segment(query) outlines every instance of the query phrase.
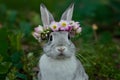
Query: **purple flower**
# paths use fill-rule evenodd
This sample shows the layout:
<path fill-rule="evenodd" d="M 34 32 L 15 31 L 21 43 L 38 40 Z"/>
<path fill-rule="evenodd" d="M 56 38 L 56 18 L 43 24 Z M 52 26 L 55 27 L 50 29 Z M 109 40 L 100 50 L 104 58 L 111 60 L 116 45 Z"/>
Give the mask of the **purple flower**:
<path fill-rule="evenodd" d="M 68 29 L 67 31 L 71 31 L 73 27 L 70 25 L 69 24 Z"/>

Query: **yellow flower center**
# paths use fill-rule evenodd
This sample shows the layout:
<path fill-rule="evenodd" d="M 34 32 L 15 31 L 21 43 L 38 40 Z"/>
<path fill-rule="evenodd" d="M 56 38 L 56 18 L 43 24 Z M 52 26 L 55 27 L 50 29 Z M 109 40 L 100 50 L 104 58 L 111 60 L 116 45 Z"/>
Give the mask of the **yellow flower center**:
<path fill-rule="evenodd" d="M 65 27 L 66 27 L 67 24 L 66 23 L 62 23 L 62 26 Z"/>
<path fill-rule="evenodd" d="M 53 29 L 56 29 L 58 27 L 55 25 L 54 24 Z"/>

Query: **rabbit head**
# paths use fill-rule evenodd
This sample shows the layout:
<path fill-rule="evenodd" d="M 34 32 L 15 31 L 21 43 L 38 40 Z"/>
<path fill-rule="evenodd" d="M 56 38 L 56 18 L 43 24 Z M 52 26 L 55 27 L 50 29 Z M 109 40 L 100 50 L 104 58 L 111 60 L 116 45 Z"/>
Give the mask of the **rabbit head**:
<path fill-rule="evenodd" d="M 50 57 L 56 59 L 70 58 L 71 56 L 75 55 L 75 47 L 73 43 L 71 42 L 70 37 L 70 33 L 66 31 L 60 31 L 56 32 L 52 32 L 50 33 L 48 42 L 44 45 L 43 49 L 45 54 Z M 50 23 L 54 21 L 54 19 L 52 15 L 43 4 L 40 5 L 41 15 L 42 21 L 44 26 L 46 26 L 50 25 Z M 64 12 L 61 18 L 61 20 L 71 21 L 72 17 L 74 4 L 73 4 L 71 5 L 70 5 L 68 9 Z"/>

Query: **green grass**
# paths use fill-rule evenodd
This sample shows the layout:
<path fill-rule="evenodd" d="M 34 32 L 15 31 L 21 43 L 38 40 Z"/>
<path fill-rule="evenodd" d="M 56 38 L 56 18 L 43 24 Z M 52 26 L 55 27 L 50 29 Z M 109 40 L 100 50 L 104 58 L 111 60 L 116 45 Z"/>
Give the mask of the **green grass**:
<path fill-rule="evenodd" d="M 119 80 L 120 78 L 120 63 L 119 65 L 120 57 L 120 46 L 118 46 L 118 45 L 114 43 L 106 44 L 100 44 L 86 43 L 88 44 L 83 43 L 80 48 L 80 50 L 78 52 L 77 56 L 81 61 L 84 64 L 86 71 L 88 74 L 90 78 L 90 80 Z"/>

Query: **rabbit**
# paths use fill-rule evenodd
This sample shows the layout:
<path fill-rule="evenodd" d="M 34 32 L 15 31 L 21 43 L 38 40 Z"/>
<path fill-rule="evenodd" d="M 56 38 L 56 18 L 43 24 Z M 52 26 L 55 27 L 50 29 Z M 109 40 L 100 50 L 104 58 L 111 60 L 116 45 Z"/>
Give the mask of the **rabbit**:
<path fill-rule="evenodd" d="M 66 31 L 60 31 L 56 32 L 52 32 L 50 33 L 48 42 L 43 46 L 43 54 L 40 58 L 39 63 L 39 68 L 40 70 L 38 74 L 38 80 L 88 80 L 88 76 L 85 71 L 81 63 L 76 57 L 75 55 L 76 51 L 75 45 L 74 45 L 70 39 L 70 33 Z M 41 15 L 42 21 L 44 26 L 46 26 L 50 25 L 51 22 L 55 20 L 54 19 L 52 15 L 45 6 L 46 5 L 42 4 L 40 5 Z M 74 4 L 71 4 L 68 8 L 63 14 L 61 18 L 61 20 L 64 20 L 71 21 L 73 13 Z"/>

